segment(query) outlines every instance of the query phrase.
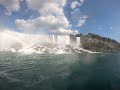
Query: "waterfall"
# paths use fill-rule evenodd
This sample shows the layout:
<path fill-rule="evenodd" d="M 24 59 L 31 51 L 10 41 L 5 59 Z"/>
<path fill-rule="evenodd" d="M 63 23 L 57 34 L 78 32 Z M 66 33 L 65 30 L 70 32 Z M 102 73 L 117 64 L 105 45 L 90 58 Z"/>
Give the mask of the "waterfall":
<path fill-rule="evenodd" d="M 3 31 L 5 32 L 0 32 L 0 36 L 1 36 L 0 40 L 1 42 L 0 46 L 0 50 L 4 50 L 9 51 L 9 50 L 21 52 L 23 51 L 24 53 L 24 51 L 31 52 L 41 52 L 41 53 L 45 51 L 54 52 L 61 50 L 65 51 L 63 50 L 65 49 L 66 51 L 68 48 L 66 49 L 66 45 L 70 45 L 72 48 L 76 47 L 74 48 L 79 48 L 80 44 L 80 37 L 76 37 L 76 35 L 40 35 L 28 34 L 24 34 L 16 32 L 10 31 Z"/>
<path fill-rule="evenodd" d="M 70 36 L 66 35 L 57 35 L 57 44 L 62 46 L 69 45 L 70 45 Z"/>
<path fill-rule="evenodd" d="M 52 43 L 55 43 L 55 37 L 56 36 L 52 35 Z"/>
<path fill-rule="evenodd" d="M 80 37 L 76 37 L 77 41 L 77 47 L 81 46 L 80 45 Z"/>
<path fill-rule="evenodd" d="M 60 46 L 64 46 L 66 41 L 65 36 L 59 35 L 57 35 L 57 44 Z"/>
<path fill-rule="evenodd" d="M 55 35 L 49 35 L 49 38 L 51 43 L 55 43 Z"/>
<path fill-rule="evenodd" d="M 66 45 L 70 45 L 70 36 L 66 36 Z"/>

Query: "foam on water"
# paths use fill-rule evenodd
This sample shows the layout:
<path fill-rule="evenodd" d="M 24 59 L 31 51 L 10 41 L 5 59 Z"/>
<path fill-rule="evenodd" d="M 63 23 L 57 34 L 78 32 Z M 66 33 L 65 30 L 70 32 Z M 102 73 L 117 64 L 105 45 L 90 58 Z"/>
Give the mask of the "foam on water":
<path fill-rule="evenodd" d="M 29 34 L 25 34 L 12 31 L 4 31 L 0 32 L 0 37 L 1 35 L 0 41 L 1 45 L 0 43 L 0 49 L 1 51 L 5 51 L 18 52 L 27 54 L 36 53 L 42 54 L 45 53 L 55 54 L 68 53 L 73 53 L 73 51 L 77 53 L 78 53 L 82 52 L 79 50 L 85 51 L 90 53 L 90 51 L 85 50 L 81 48 L 80 47 L 80 37 L 76 37 L 76 43 L 74 40 L 74 45 L 71 41 L 70 35 L 41 35 Z M 73 49 L 77 49 L 76 51 Z"/>

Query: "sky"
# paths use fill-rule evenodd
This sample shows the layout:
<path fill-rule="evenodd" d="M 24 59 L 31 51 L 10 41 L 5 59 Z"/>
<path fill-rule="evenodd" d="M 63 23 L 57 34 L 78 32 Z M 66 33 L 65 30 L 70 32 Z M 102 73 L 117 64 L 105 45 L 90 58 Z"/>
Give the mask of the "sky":
<path fill-rule="evenodd" d="M 120 0 L 0 0 L 0 31 L 8 30 L 15 31 L 23 33 L 45 34 L 74 34 L 81 33 L 85 34 L 90 33 L 94 33 L 102 36 L 111 38 L 116 40 L 120 42 L 120 9 Z"/>

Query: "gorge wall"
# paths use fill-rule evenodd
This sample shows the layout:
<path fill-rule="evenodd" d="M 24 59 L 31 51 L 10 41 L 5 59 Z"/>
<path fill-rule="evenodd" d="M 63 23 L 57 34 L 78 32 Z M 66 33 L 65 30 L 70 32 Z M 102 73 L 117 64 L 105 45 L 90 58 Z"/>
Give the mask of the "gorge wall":
<path fill-rule="evenodd" d="M 116 51 L 120 51 L 120 43 L 112 39 L 106 37 L 102 37 L 98 35 L 90 33 L 89 33 L 86 35 L 81 36 L 81 44 L 82 48 L 93 51 L 94 52 L 109 52 Z"/>

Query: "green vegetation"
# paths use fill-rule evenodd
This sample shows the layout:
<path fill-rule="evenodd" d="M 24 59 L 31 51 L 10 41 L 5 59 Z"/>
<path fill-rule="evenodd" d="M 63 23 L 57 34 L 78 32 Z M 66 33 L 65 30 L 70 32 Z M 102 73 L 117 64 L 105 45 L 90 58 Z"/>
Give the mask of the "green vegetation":
<path fill-rule="evenodd" d="M 120 51 L 120 43 L 119 43 L 116 41 L 112 39 L 104 37 L 101 37 L 101 36 L 90 33 L 89 33 L 86 35 L 81 36 L 81 40 L 82 46 L 84 49 L 87 49 L 92 51 L 103 52 L 118 51 Z"/>

